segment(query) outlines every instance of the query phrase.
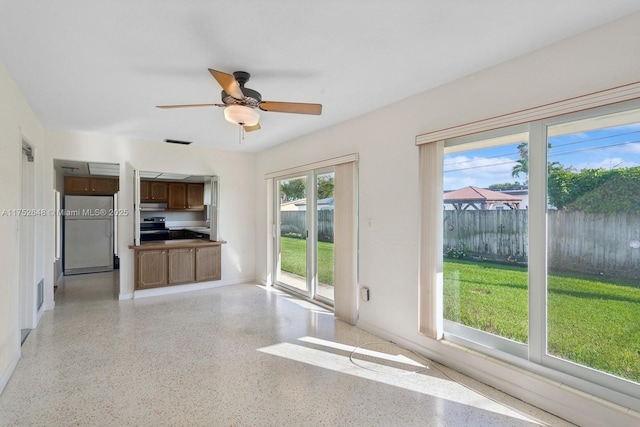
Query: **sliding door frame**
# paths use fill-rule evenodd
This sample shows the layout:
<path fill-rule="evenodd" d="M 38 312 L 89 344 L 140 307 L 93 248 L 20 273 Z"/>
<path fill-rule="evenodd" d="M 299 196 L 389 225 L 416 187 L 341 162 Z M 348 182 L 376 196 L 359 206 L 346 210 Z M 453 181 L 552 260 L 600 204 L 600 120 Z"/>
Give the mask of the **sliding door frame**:
<path fill-rule="evenodd" d="M 317 222 L 318 216 L 317 211 L 318 207 L 317 186 L 317 180 L 318 176 L 334 171 L 332 166 L 321 168 L 279 177 L 273 180 L 274 214 L 274 284 L 279 286 L 329 307 L 333 307 L 334 301 L 318 294 L 318 229 Z M 301 178 L 305 177 L 305 192 L 306 204 L 305 209 L 306 273 L 305 279 L 306 283 L 306 291 L 279 280 L 279 273 L 281 269 L 281 211 L 280 207 L 281 193 L 280 183 L 289 179 Z"/>

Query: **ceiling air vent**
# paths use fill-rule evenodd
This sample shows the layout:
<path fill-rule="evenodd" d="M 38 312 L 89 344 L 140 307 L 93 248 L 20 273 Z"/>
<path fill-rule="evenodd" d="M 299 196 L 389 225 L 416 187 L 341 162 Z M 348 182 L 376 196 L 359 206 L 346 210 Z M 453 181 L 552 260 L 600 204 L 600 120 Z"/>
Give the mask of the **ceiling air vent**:
<path fill-rule="evenodd" d="M 175 144 L 186 145 L 192 144 L 192 141 L 186 141 L 171 139 L 165 139 L 164 142 L 169 143 Z"/>

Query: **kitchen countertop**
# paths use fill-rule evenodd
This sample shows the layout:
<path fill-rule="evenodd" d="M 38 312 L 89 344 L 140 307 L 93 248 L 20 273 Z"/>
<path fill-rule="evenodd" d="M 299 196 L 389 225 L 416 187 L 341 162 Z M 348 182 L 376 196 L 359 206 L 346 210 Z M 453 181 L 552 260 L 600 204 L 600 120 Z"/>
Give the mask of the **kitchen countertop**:
<path fill-rule="evenodd" d="M 174 226 L 172 227 L 168 227 L 169 230 L 172 231 L 188 230 L 191 231 L 204 234 L 210 234 L 210 228 L 208 227 L 196 226 Z"/>
<path fill-rule="evenodd" d="M 224 241 L 213 241 L 202 239 L 178 239 L 176 240 L 164 240 L 144 242 L 139 245 L 140 246 L 129 245 L 129 249 L 140 250 L 166 249 L 179 248 L 191 248 L 215 246 L 219 246 L 227 242 Z"/>

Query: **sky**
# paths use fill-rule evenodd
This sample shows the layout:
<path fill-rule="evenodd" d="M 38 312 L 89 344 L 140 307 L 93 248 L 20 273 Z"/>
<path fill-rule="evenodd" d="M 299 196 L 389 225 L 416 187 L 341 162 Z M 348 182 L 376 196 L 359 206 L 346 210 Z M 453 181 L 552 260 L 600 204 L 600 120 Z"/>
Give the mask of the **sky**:
<path fill-rule="evenodd" d="M 640 122 L 626 125 L 564 135 L 549 138 L 548 142 L 552 145 L 548 153 L 548 162 L 558 162 L 564 167 L 572 167 L 576 172 L 586 168 L 602 168 L 607 169 L 640 166 Z M 518 177 L 512 177 L 512 170 L 520 156 L 517 147 L 518 143 L 455 153 L 444 156 L 444 190 L 448 191 L 470 186 L 486 188 L 492 184 L 517 182 L 524 183 L 527 179 L 523 173 Z"/>

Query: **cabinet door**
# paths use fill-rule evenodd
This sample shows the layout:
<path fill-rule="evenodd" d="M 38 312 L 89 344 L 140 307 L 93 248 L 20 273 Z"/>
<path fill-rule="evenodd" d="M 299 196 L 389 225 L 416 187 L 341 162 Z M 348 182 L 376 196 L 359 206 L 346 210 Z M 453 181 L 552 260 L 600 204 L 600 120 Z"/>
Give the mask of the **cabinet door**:
<path fill-rule="evenodd" d="M 157 202 L 166 202 L 167 200 L 168 186 L 166 182 L 150 182 L 150 196 L 152 201 Z"/>
<path fill-rule="evenodd" d="M 221 280 L 221 246 L 209 246 L 211 247 L 196 248 L 196 281 L 206 281 Z"/>
<path fill-rule="evenodd" d="M 204 210 L 204 184 L 198 183 L 191 183 L 187 185 L 187 208 L 191 210 Z"/>
<path fill-rule="evenodd" d="M 137 289 L 144 289 L 158 287 L 167 285 L 167 250 L 142 250 L 137 252 Z"/>
<path fill-rule="evenodd" d="M 168 278 L 169 284 L 175 284 L 191 282 L 195 281 L 195 263 L 194 248 L 180 248 L 178 249 L 170 249 L 168 252 L 168 272 L 169 270 Z"/>
<path fill-rule="evenodd" d="M 171 209 L 186 209 L 187 202 L 186 184 L 182 183 L 169 183 L 168 208 Z"/>
<path fill-rule="evenodd" d="M 91 188 L 91 194 L 100 195 L 111 195 L 117 192 L 118 188 L 118 180 L 109 178 L 90 178 Z"/>
<path fill-rule="evenodd" d="M 142 181 L 141 179 L 140 184 L 140 201 L 149 201 L 151 196 L 150 191 L 150 187 L 151 183 L 148 181 Z"/>
<path fill-rule="evenodd" d="M 65 194 L 89 194 L 91 188 L 90 177 L 68 176 L 64 178 Z"/>

